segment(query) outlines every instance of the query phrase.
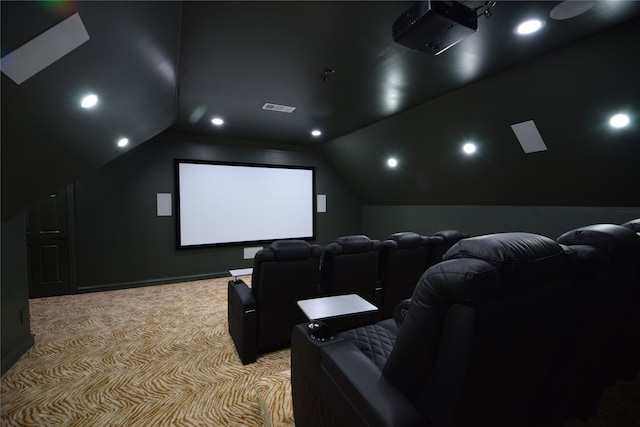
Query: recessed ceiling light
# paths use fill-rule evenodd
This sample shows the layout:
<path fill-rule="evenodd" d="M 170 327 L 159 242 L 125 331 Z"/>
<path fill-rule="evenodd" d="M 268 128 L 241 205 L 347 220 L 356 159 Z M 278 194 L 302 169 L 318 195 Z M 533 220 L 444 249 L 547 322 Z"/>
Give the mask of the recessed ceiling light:
<path fill-rule="evenodd" d="M 216 117 L 211 120 L 212 124 L 216 126 L 220 126 L 224 124 L 224 120 L 218 117 Z"/>
<path fill-rule="evenodd" d="M 523 22 L 517 26 L 515 32 L 520 35 L 528 35 L 534 33 L 538 31 L 543 27 L 544 23 L 543 21 L 537 19 L 528 20 Z"/>
<path fill-rule="evenodd" d="M 318 136 L 322 135 L 322 132 L 320 130 L 316 129 L 311 131 L 311 135 L 315 137 L 320 137 Z"/>
<path fill-rule="evenodd" d="M 394 168 L 397 167 L 398 163 L 398 160 L 395 158 L 390 158 L 387 160 L 387 164 L 390 168 Z"/>
<path fill-rule="evenodd" d="M 617 114 L 611 117 L 609 122 L 612 127 L 617 128 L 621 128 L 625 127 L 630 124 L 630 119 L 628 115 L 624 114 Z"/>
<path fill-rule="evenodd" d="M 89 94 L 82 99 L 81 103 L 81 107 L 84 108 L 88 109 L 93 107 L 97 104 L 98 100 L 98 99 L 97 95 L 93 94 Z"/>
<path fill-rule="evenodd" d="M 127 145 L 128 145 L 129 141 L 127 138 L 122 138 L 117 142 L 118 147 L 123 147 Z"/>
<path fill-rule="evenodd" d="M 475 144 L 468 142 L 469 143 L 465 143 L 462 148 L 465 153 L 470 155 L 471 154 L 475 153 L 477 148 Z"/>

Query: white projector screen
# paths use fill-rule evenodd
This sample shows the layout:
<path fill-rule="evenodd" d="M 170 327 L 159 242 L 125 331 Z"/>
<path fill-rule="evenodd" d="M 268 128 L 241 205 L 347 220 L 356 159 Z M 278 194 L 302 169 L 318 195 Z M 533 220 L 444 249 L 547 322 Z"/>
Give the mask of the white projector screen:
<path fill-rule="evenodd" d="M 277 166 L 176 160 L 178 248 L 270 241 L 281 239 L 315 239 L 315 169 L 311 167 Z"/>

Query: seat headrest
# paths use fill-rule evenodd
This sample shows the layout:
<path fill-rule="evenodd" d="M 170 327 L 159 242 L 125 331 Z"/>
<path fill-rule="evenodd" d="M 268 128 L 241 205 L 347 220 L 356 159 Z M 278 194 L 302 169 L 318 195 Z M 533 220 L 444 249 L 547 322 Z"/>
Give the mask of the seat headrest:
<path fill-rule="evenodd" d="M 639 234 L 640 230 L 640 217 L 639 219 L 635 219 L 622 224 L 623 227 L 630 229 Z"/>
<path fill-rule="evenodd" d="M 497 298 L 504 294 L 502 279 L 500 275 L 499 268 L 486 261 L 470 258 L 443 261 L 427 270 L 418 283 L 413 297 L 426 304 L 432 304 L 436 300 L 448 305 L 456 303 L 471 305 L 475 305 L 484 301 Z"/>
<path fill-rule="evenodd" d="M 255 259 L 261 261 L 271 261 L 275 260 L 280 261 L 289 261 L 302 260 L 315 257 L 319 257 L 321 252 L 321 247 L 318 245 L 312 245 L 305 241 L 292 239 L 293 240 L 284 240 L 274 241 L 269 247 L 262 250 L 257 253 Z"/>
<path fill-rule="evenodd" d="M 563 234 L 557 239 L 559 243 L 567 245 L 589 245 L 617 255 L 627 253 L 633 254 L 640 250 L 640 238 L 636 232 L 629 228 L 623 226 L 611 224 L 597 224 L 574 229 Z"/>
<path fill-rule="evenodd" d="M 348 254 L 349 253 L 357 253 L 366 252 L 374 250 L 379 250 L 380 242 L 376 240 L 370 240 L 367 236 L 363 235 L 353 235 L 349 236 L 345 236 L 337 238 L 334 242 L 342 248 L 342 253 Z"/>
<path fill-rule="evenodd" d="M 390 235 L 386 241 L 393 241 L 397 243 L 397 248 L 404 249 L 410 249 L 420 247 L 426 245 L 426 239 L 422 236 L 414 232 L 399 232 Z"/>
<path fill-rule="evenodd" d="M 529 275 L 534 276 L 543 275 L 564 269 L 567 261 L 562 246 L 550 238 L 536 234 L 519 232 L 492 234 L 468 238 L 459 241 L 444 254 L 443 259 L 470 258 L 481 259 L 495 266 L 504 272 L 525 276 Z"/>
<path fill-rule="evenodd" d="M 438 236 L 443 238 L 444 242 L 456 242 L 462 239 L 470 237 L 468 233 L 461 232 L 457 230 L 442 230 L 434 233 L 433 236 Z"/>

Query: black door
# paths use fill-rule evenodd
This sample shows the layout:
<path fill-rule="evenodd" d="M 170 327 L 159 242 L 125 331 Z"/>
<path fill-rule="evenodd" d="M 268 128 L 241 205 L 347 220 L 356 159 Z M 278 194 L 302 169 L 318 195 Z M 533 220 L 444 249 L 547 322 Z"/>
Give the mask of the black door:
<path fill-rule="evenodd" d="M 75 293 L 71 285 L 70 248 L 69 235 L 68 201 L 70 197 L 66 188 L 54 194 L 51 194 L 27 212 L 27 244 L 29 268 L 29 298 L 63 295 Z"/>

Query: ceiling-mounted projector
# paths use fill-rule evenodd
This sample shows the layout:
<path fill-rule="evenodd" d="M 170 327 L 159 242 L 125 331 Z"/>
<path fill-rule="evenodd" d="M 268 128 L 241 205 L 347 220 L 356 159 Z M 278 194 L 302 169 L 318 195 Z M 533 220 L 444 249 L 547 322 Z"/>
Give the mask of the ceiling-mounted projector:
<path fill-rule="evenodd" d="M 419 1 L 397 18 L 393 25 L 392 32 L 394 41 L 416 51 L 437 55 L 456 44 L 477 30 L 477 16 L 475 11 L 455 1 Z"/>

